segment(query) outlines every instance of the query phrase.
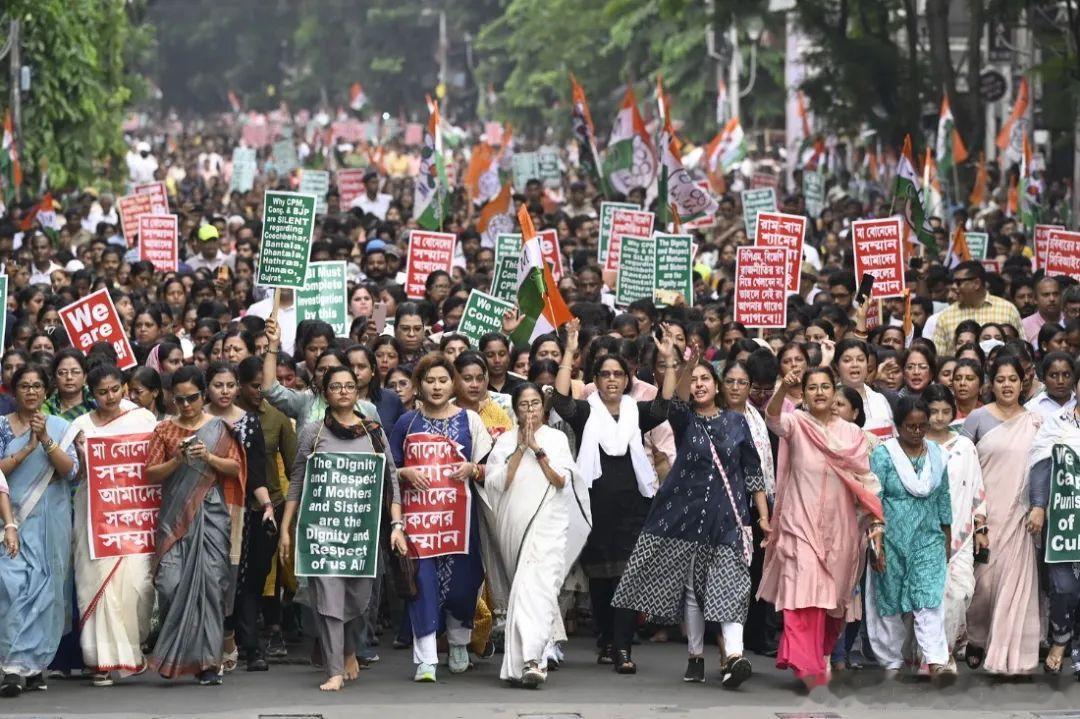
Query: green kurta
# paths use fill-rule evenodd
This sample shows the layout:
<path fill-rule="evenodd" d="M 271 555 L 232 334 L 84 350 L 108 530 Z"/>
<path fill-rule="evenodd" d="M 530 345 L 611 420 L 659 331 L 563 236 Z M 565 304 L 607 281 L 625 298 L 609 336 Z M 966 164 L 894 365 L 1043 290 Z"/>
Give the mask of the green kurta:
<path fill-rule="evenodd" d="M 938 606 L 942 603 L 947 573 L 945 535 L 941 525 L 951 525 L 952 515 L 947 469 L 943 474 L 941 482 L 927 497 L 916 497 L 907 491 L 900 479 L 887 448 L 881 444 L 871 454 L 870 467 L 880 480 L 886 527 L 884 542 L 887 568 L 883 574 L 874 572 L 872 577 L 880 616 L 889 616 Z M 922 469 L 922 464 L 930 459 L 925 454 L 913 464 L 917 475 Z"/>

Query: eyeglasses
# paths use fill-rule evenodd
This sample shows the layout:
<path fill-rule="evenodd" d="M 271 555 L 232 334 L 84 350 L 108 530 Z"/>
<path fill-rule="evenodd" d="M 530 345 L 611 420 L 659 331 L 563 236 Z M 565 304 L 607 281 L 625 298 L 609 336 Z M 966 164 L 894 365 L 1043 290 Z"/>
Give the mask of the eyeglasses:
<path fill-rule="evenodd" d="M 524 410 L 530 410 L 539 408 L 543 406 L 543 402 L 540 400 L 529 401 L 521 402 L 518 406 L 519 409 Z"/>
<path fill-rule="evenodd" d="M 757 396 L 766 395 L 773 391 L 774 388 L 770 387 L 765 387 L 758 385 L 751 384 L 750 389 L 750 394 Z"/>
<path fill-rule="evenodd" d="M 904 366 L 905 371 L 929 371 L 929 365 L 925 363 L 915 364 L 917 363 L 911 363 Z"/>
<path fill-rule="evenodd" d="M 344 383 L 336 382 L 328 385 L 328 391 L 338 393 L 343 392 L 351 393 L 357 389 L 357 385 L 354 383 Z"/>
<path fill-rule="evenodd" d="M 79 376 L 83 374 L 82 368 L 75 368 L 73 369 L 61 369 L 56 371 L 56 375 L 59 377 L 70 377 Z"/>
<path fill-rule="evenodd" d="M 25 392 L 39 392 L 44 391 L 45 385 L 41 383 L 20 383 L 17 387 L 20 391 Z"/>
<path fill-rule="evenodd" d="M 600 379 L 622 379 L 626 377 L 626 373 L 621 370 L 602 370 L 596 373 Z"/>
<path fill-rule="evenodd" d="M 964 277 L 953 277 L 952 283 L 958 285 L 962 283 L 977 279 L 973 276 L 966 276 Z"/>
<path fill-rule="evenodd" d="M 202 398 L 200 392 L 187 395 L 178 395 L 174 396 L 174 400 L 177 405 L 189 406 Z"/>
<path fill-rule="evenodd" d="M 748 387 L 750 384 L 749 380 L 744 379 L 730 378 L 724 378 L 723 382 L 725 386 L 730 387 L 737 387 L 741 388 Z"/>

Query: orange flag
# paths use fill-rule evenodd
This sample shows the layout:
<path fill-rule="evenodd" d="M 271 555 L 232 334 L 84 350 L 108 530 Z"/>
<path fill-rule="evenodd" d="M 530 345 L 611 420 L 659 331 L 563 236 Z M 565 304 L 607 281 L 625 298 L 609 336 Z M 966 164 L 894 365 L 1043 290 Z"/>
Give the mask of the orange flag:
<path fill-rule="evenodd" d="M 1009 183 L 1007 198 L 1007 215 L 1013 217 L 1017 217 L 1019 212 L 1019 192 L 1017 178 L 1016 176 L 1011 176 Z"/>
<path fill-rule="evenodd" d="M 985 204 L 989 181 L 987 168 L 984 153 L 980 151 L 977 165 L 975 182 L 969 197 L 969 204 L 979 207 Z"/>
<path fill-rule="evenodd" d="M 996 138 L 996 145 L 1000 150 L 1004 150 L 1010 145 L 1012 129 L 1020 118 L 1026 111 L 1029 103 L 1029 89 L 1028 82 L 1026 77 L 1021 77 L 1019 83 L 1016 99 L 1012 110 L 1009 117 L 1002 126 Z"/>

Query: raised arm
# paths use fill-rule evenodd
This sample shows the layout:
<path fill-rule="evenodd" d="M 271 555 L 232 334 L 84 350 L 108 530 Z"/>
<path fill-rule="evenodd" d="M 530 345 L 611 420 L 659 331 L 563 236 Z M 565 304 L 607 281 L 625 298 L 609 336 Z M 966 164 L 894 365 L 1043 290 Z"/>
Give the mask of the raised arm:
<path fill-rule="evenodd" d="M 572 385 L 573 361 L 579 348 L 580 319 L 574 317 L 566 325 L 566 345 L 555 380 L 555 392 L 566 397 L 572 397 Z"/>

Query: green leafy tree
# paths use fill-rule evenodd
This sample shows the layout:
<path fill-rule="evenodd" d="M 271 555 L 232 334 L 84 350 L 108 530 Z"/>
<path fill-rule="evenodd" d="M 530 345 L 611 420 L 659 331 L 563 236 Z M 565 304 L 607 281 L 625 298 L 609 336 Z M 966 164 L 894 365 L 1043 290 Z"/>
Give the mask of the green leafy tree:
<path fill-rule="evenodd" d="M 43 170 L 49 185 L 54 188 L 81 186 L 118 178 L 125 147 L 122 126 L 126 109 L 142 90 L 141 80 L 128 71 L 128 59 L 148 49 L 152 33 L 136 21 L 142 5 L 121 0 L 6 0 L 0 26 L 6 31 L 12 17 L 21 20 L 21 61 L 33 69 L 32 89 L 23 95 L 22 112 L 23 169 L 28 186 L 35 188 Z M 9 76 L 0 73 L 0 97 L 10 97 Z"/>

